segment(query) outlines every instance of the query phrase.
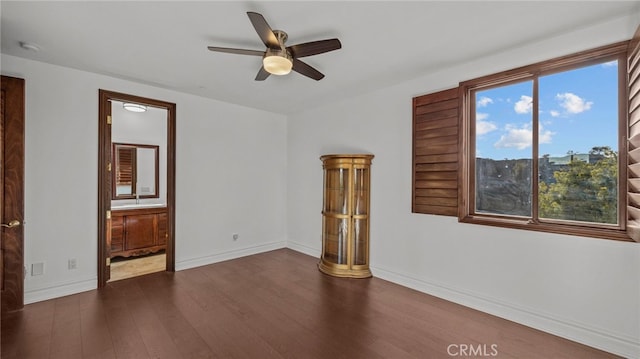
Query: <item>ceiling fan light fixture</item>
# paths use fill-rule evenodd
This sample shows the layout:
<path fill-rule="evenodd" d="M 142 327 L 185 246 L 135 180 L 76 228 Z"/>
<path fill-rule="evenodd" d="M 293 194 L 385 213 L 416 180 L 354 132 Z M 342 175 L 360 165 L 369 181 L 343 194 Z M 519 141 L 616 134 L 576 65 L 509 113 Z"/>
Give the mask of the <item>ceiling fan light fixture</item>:
<path fill-rule="evenodd" d="M 124 103 L 123 106 L 124 109 L 133 112 L 145 112 L 147 111 L 147 107 L 143 105 L 132 103 Z"/>
<path fill-rule="evenodd" d="M 283 56 L 283 54 L 268 54 L 263 58 L 263 66 L 265 70 L 271 74 L 276 75 L 285 75 L 290 73 L 292 69 L 293 65 L 292 61 L 289 56 Z"/>

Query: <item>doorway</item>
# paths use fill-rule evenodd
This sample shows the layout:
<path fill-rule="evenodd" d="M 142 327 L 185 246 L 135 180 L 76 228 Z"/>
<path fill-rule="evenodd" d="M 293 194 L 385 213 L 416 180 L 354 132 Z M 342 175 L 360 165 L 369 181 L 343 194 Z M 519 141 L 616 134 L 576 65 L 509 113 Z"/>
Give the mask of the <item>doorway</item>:
<path fill-rule="evenodd" d="M 12 311 L 20 309 L 24 306 L 24 233 L 22 225 L 24 221 L 24 171 L 25 139 L 25 87 L 23 79 L 5 76 L 1 76 L 0 105 L 0 268 L 0 304 L 2 312 Z"/>
<path fill-rule="evenodd" d="M 98 288 L 104 287 L 111 278 L 112 271 L 119 271 L 113 279 L 120 279 L 134 273 L 148 274 L 151 256 L 152 271 L 162 270 L 171 271 L 175 270 L 175 113 L 175 104 L 158 100 L 104 90 L 99 90 L 99 162 L 98 175 L 99 179 L 98 218 Z"/>

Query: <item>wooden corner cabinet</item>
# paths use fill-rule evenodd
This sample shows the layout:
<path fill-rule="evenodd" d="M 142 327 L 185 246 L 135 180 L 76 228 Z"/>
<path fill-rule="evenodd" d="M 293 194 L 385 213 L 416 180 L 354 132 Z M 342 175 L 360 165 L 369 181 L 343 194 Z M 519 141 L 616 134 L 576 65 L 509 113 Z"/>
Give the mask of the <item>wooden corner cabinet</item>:
<path fill-rule="evenodd" d="M 370 154 L 341 154 L 337 155 L 326 155 L 319 157 L 323 163 L 324 175 L 324 180 L 322 246 L 322 253 L 318 267 L 321 272 L 329 275 L 341 277 L 362 278 L 371 277 L 372 273 L 369 268 L 369 225 L 370 191 L 370 171 L 371 161 L 374 156 Z"/>
<path fill-rule="evenodd" d="M 111 234 L 111 257 L 126 257 L 143 255 L 157 252 L 166 248 L 168 234 L 167 227 L 167 211 L 166 207 L 161 207 L 157 208 L 148 208 L 117 210 L 112 211 Z"/>

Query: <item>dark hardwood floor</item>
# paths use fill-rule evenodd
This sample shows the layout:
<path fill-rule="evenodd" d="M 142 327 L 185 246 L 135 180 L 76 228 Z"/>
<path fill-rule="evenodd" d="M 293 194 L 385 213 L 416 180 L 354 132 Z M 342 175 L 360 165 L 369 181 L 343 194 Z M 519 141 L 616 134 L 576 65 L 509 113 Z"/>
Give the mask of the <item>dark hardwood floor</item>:
<path fill-rule="evenodd" d="M 613 355 L 378 279 L 341 279 L 323 275 L 316 269 L 317 259 L 288 249 L 284 249 L 174 273 L 157 273 L 110 283 L 103 289 L 27 305 L 22 311 L 5 314 L 2 319 L 2 358 L 296 358 L 417 358 L 462 357 L 461 349 L 467 348 L 465 352 L 507 358 L 605 358 Z"/>

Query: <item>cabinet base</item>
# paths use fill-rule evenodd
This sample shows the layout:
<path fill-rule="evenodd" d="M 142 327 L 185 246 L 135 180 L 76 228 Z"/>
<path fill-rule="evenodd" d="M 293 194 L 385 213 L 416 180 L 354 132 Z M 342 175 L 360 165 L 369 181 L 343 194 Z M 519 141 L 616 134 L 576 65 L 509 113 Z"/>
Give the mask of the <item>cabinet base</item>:
<path fill-rule="evenodd" d="M 369 268 L 361 269 L 347 269 L 337 268 L 333 265 L 327 264 L 321 260 L 318 264 L 318 268 L 322 273 L 333 276 L 337 277 L 356 278 L 368 278 L 373 276 Z"/>
<path fill-rule="evenodd" d="M 155 246 L 137 249 L 128 250 L 122 251 L 114 251 L 112 250 L 111 254 L 111 258 L 120 257 L 134 257 L 151 254 L 164 250 L 166 250 L 166 245 L 158 245 L 160 246 Z"/>

